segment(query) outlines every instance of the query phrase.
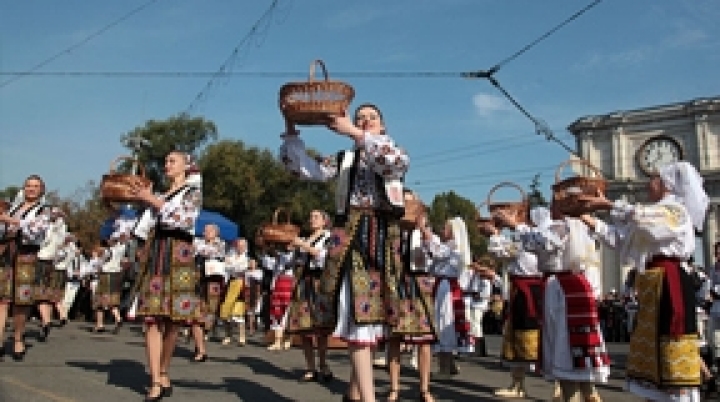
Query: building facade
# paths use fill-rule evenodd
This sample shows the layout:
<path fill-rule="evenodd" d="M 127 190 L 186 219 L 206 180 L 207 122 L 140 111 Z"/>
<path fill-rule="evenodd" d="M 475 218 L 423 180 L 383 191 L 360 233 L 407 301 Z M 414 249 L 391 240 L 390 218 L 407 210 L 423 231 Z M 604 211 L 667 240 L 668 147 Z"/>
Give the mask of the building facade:
<path fill-rule="evenodd" d="M 720 192 L 720 96 L 667 105 L 579 118 L 567 128 L 575 136 L 578 154 L 600 170 L 608 182 L 607 195 L 609 199 L 624 199 L 630 202 L 645 202 L 644 195 L 649 176 L 657 166 L 679 159 L 688 161 L 698 168 L 704 179 L 704 185 L 711 201 L 704 230 L 698 236 L 703 252 L 702 258 L 695 259 L 697 264 L 708 267 L 713 263 L 713 244 L 718 240 Z M 621 290 L 627 267 L 622 267 L 616 251 L 603 246 L 602 254 L 604 291 Z M 591 174 L 587 171 L 578 173 Z"/>

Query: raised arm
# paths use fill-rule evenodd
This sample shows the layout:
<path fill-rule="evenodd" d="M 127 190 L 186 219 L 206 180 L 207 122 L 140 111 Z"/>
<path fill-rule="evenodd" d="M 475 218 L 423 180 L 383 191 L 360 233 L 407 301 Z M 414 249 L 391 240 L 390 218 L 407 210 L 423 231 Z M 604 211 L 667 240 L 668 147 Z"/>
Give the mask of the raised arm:
<path fill-rule="evenodd" d="M 305 180 L 320 181 L 327 181 L 333 178 L 337 173 L 337 167 L 328 160 L 319 160 L 312 157 L 308 154 L 304 142 L 297 134 L 293 135 L 287 135 L 283 136 L 284 140 L 279 153 L 279 157 L 286 169 L 298 177 Z"/>

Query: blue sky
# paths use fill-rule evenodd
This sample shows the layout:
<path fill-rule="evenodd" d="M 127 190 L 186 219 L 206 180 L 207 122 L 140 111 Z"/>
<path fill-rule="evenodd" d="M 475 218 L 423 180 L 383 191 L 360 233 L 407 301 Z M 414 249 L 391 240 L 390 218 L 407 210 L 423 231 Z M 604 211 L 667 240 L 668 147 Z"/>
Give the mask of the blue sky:
<path fill-rule="evenodd" d="M 221 139 L 241 139 L 251 145 L 277 150 L 283 122 L 277 107 L 277 90 L 287 81 L 304 80 L 311 59 L 325 59 L 331 76 L 333 72 L 473 71 L 490 68 L 590 2 L 563 0 L 409 0 L 379 1 L 281 0 L 280 10 L 260 39 L 242 48 L 233 72 L 298 71 L 297 78 L 234 77 L 221 79 L 193 112 L 217 123 Z M 606 0 L 498 72 L 497 79 L 532 113 L 545 121 L 565 143 L 575 144 L 565 128 L 578 117 L 719 95 L 717 73 L 720 57 L 720 3 L 713 0 Z M 408 182 L 428 202 L 436 193 L 452 190 L 475 201 L 481 202 L 495 183 L 508 180 L 527 186 L 537 171 L 545 188 L 552 184 L 554 168 L 569 156 L 563 149 L 536 136 L 532 124 L 514 108 L 487 81 L 450 78 L 346 78 L 357 90 L 356 103 L 370 101 L 382 107 L 390 133 L 412 156 Z M 40 173 L 51 188 L 68 195 L 91 179 L 99 180 L 113 158 L 124 152 L 118 137 L 149 119 L 163 119 L 187 109 L 208 78 L 54 77 L 24 77 L 0 90 L 0 187 L 19 184 L 27 174 Z M 138 14 L 62 57 L 39 71 L 215 71 L 272 1 L 159 0 Z M 28 1 L 0 0 L 0 72 L 22 71 L 76 43 L 145 1 Z M 302 131 L 309 145 L 329 154 L 348 145 L 347 140 L 318 127 Z"/>

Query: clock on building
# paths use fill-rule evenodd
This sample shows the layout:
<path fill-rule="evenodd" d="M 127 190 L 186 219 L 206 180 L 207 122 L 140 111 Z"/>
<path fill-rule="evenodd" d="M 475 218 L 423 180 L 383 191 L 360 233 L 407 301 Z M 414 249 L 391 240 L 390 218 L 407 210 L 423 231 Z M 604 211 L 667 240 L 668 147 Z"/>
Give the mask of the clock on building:
<path fill-rule="evenodd" d="M 683 151 L 681 146 L 678 141 L 668 136 L 657 136 L 647 140 L 637 151 L 636 158 L 638 165 L 643 172 L 649 175 L 656 174 L 658 167 L 683 159 Z"/>

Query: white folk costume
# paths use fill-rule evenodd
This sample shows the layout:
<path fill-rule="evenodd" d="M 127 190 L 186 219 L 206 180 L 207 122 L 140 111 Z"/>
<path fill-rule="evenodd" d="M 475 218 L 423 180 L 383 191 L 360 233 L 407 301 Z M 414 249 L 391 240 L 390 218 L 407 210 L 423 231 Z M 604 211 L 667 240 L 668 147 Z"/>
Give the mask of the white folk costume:
<path fill-rule="evenodd" d="M 66 280 L 65 275 L 65 271 L 56 269 L 56 264 L 58 261 L 58 253 L 64 243 L 67 232 L 67 226 L 64 220 L 60 209 L 53 206 L 50 210 L 50 220 L 46 231 L 40 246 L 36 270 L 35 289 L 35 300 L 48 303 L 58 303 L 62 298 Z"/>
<path fill-rule="evenodd" d="M 610 371 L 610 362 L 599 321 L 596 301 L 600 289 L 592 284 L 586 273 L 596 271 L 600 264 L 599 255 L 592 232 L 581 220 L 574 218 L 552 221 L 548 208 L 538 207 L 530 211 L 535 227 L 531 229 L 533 236 L 524 246 L 536 253 L 539 268 L 545 276 L 542 307 L 541 358 L 540 362 L 545 379 L 560 381 L 565 400 L 572 400 L 574 395 L 581 394 L 583 400 L 600 400 L 591 384 L 607 382 Z"/>
<path fill-rule="evenodd" d="M 315 315 L 318 284 L 325 264 L 325 258 L 327 254 L 327 244 L 330 237 L 330 231 L 323 230 L 320 234 L 312 238 L 301 239 L 310 243 L 311 247 L 318 251 L 317 255 L 313 256 L 301 250 L 296 250 L 293 263 L 296 268 L 296 280 L 288 310 L 288 317 L 286 329 L 288 334 L 309 334 L 315 332 Z"/>
<path fill-rule="evenodd" d="M 333 330 L 333 335 L 351 343 L 362 345 L 374 345 L 384 337 L 387 318 L 383 293 L 391 292 L 386 283 L 386 270 L 394 263 L 392 247 L 395 235 L 388 230 L 392 222 L 402 216 L 404 211 L 402 180 L 408 167 L 409 156 L 388 136 L 365 133 L 357 145 L 357 149 L 338 153 L 336 158 L 328 163 L 322 163 L 307 154 L 303 141 L 296 135 L 287 135 L 280 151 L 280 157 L 286 168 L 302 179 L 325 181 L 337 177 L 336 207 L 333 232 L 325 269 L 320 280 L 318 295 L 318 327 Z"/>
<path fill-rule="evenodd" d="M 143 262 L 144 270 L 139 287 L 137 315 L 149 320 L 160 318 L 168 318 L 175 321 L 190 322 L 198 322 L 204 319 L 203 305 L 198 293 L 198 284 L 200 276 L 195 267 L 194 260 L 193 239 L 195 231 L 195 223 L 200 212 L 202 203 L 202 191 L 198 188 L 185 185 L 164 196 L 164 204 L 160 210 L 149 208 L 144 211 L 132 232 L 141 241 L 150 242 L 148 259 Z"/>
<path fill-rule="evenodd" d="M 404 344 L 427 344 L 436 343 L 438 336 L 438 328 L 435 307 L 435 287 L 436 279 L 432 272 L 433 261 L 423 243 L 421 231 L 414 228 L 410 229 L 400 226 L 399 246 L 396 252 L 397 262 L 394 275 L 388 278 L 388 285 L 396 288 L 389 297 L 397 296 L 395 300 L 391 299 L 392 311 L 388 311 L 390 324 L 389 329 L 389 337 L 401 337 Z"/>
<path fill-rule="evenodd" d="M 51 220 L 50 208 L 46 206 L 43 199 L 23 210 L 24 194 L 21 189 L 7 214 L 20 220 L 20 226 L 4 224 L 0 228 L 2 235 L 0 243 L 4 246 L 0 248 L 2 255 L 0 279 L 0 303 L 12 303 L 19 306 L 32 306 L 35 302 L 35 291 L 38 278 L 37 261 L 37 256 L 47 229 Z"/>
<path fill-rule="evenodd" d="M 458 279 L 464 273 L 471 261 L 469 246 L 464 222 L 459 218 L 455 218 L 449 221 L 452 227 L 453 239 L 445 243 L 441 242 L 437 236 L 425 241 L 425 247 L 432 256 L 433 265 L 432 270 L 435 276 L 435 310 L 438 336 L 438 340 L 435 346 L 435 351 L 450 353 L 459 352 L 466 353 L 474 351 L 474 339 L 470 333 L 470 326 L 465 315 L 465 308 L 462 291 Z"/>
<path fill-rule="evenodd" d="M 217 238 L 210 240 L 202 238 L 196 238 L 193 243 L 197 268 L 201 272 L 202 280 L 201 293 L 204 299 L 208 322 L 213 322 L 219 313 L 220 306 L 224 295 L 227 271 L 225 266 L 226 244 L 223 239 Z"/>
<path fill-rule="evenodd" d="M 119 308 L 121 301 L 121 295 L 123 287 L 123 269 L 122 265 L 126 255 L 126 243 L 121 240 L 121 235 L 118 231 L 111 235 L 110 240 L 112 244 L 110 247 L 106 248 L 99 268 L 96 274 L 97 285 L 96 285 L 93 296 L 93 308 L 97 310 L 102 309 Z"/>
<path fill-rule="evenodd" d="M 598 220 L 595 229 L 610 246 L 620 246 L 622 261 L 634 266 L 638 272 L 636 286 L 639 302 L 637 325 L 631 337 L 627 368 L 629 390 L 643 398 L 655 401 L 699 401 L 699 387 L 701 383 L 700 360 L 695 314 L 695 292 L 691 275 L 680 264 L 693 255 L 695 248 L 695 229 L 702 230 L 709 199 L 702 187 L 702 178 L 692 165 L 685 162 L 677 162 L 659 168 L 660 177 L 669 193 L 659 202 L 649 205 L 631 205 L 617 200 L 611 212 L 617 224 L 610 225 Z"/>
<path fill-rule="evenodd" d="M 465 305 L 465 314 L 470 326 L 470 334 L 475 340 L 475 350 L 482 355 L 486 355 L 486 350 L 483 329 L 483 318 L 489 307 L 489 302 L 492 295 L 492 284 L 490 280 L 483 276 L 478 271 L 467 269 L 459 279 L 460 285 L 463 292 L 463 298 Z"/>
<path fill-rule="evenodd" d="M 66 281 L 61 307 L 66 313 L 71 309 L 80 286 L 80 256 L 77 248 L 74 242 L 74 236 L 68 234 L 65 245 L 58 251 L 58 261 L 56 264 L 56 269 L 65 271 Z"/>
<path fill-rule="evenodd" d="M 506 290 L 508 303 L 507 314 L 503 330 L 502 363 L 512 369 L 512 383 L 510 387 L 496 390 L 494 395 L 502 397 L 525 397 L 526 393 L 524 385 L 525 371 L 533 369 L 538 359 L 540 347 L 539 342 L 540 308 L 542 288 L 542 278 L 538 270 L 537 256 L 525 248 L 531 234 L 528 226 L 524 224 L 518 224 L 511 239 L 500 234 L 491 236 L 488 243 L 488 252 L 501 260 L 505 261 L 505 270 L 510 279 L 510 283 Z"/>

